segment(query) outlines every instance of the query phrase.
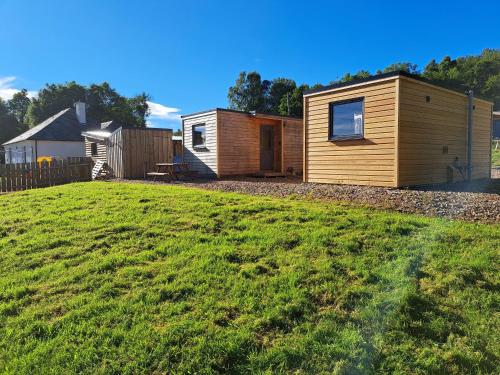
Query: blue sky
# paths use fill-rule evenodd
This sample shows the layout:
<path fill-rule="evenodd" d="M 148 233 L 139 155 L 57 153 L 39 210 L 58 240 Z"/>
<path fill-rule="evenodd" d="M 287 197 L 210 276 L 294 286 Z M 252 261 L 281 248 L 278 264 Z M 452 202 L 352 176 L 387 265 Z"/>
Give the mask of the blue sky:
<path fill-rule="evenodd" d="M 156 126 L 179 127 L 178 115 L 210 108 L 227 106 L 227 90 L 234 82 L 239 72 L 257 70 L 266 79 L 285 77 L 294 79 L 299 83 L 326 83 L 347 73 L 365 69 L 373 72 L 396 61 L 412 61 L 422 68 L 432 57 L 438 60 L 447 55 L 454 57 L 480 53 L 483 48 L 500 48 L 500 1 L 411 2 L 307 1 L 135 1 L 50 0 L 46 1 L 0 0 L 0 96 L 7 97 L 21 87 L 35 92 L 45 84 L 73 80 L 83 84 L 107 81 L 123 95 L 133 95 L 145 91 L 152 96 L 153 114 L 149 122 Z"/>

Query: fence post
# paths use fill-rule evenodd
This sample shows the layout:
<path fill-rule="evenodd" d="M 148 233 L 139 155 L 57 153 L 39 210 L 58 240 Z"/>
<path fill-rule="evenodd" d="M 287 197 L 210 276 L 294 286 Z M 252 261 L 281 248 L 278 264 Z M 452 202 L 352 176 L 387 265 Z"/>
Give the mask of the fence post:
<path fill-rule="evenodd" d="M 25 165 L 26 164 L 23 163 L 19 164 L 19 174 L 20 190 L 26 190 L 27 188 L 26 184 L 25 169 Z"/>
<path fill-rule="evenodd" d="M 11 169 L 12 175 L 11 174 L 12 178 L 13 190 L 16 191 L 18 190 L 18 174 L 19 176 L 18 169 L 19 164 L 13 164 L 12 166 L 13 168 Z"/>

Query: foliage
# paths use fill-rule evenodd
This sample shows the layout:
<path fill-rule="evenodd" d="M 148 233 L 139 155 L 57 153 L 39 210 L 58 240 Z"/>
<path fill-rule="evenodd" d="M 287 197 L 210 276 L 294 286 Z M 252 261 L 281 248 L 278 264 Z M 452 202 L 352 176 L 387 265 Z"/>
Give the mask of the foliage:
<path fill-rule="evenodd" d="M 26 89 L 23 89 L 18 92 L 14 94 L 12 98 L 8 102 L 8 106 L 9 110 L 16 118 L 19 123 L 23 124 L 25 123 L 24 119 L 31 101 L 29 97 L 28 98 L 28 93 Z"/>
<path fill-rule="evenodd" d="M 447 56 L 439 64 L 433 59 L 425 68 L 421 74 L 416 64 L 409 62 L 399 62 L 389 65 L 381 70 L 377 70 L 376 74 L 388 73 L 394 71 L 403 71 L 417 75 L 421 75 L 437 85 L 463 92 L 467 88 L 473 87 L 477 96 L 493 101 L 496 109 L 500 109 L 500 49 L 486 49 L 478 56 L 466 56 L 454 60 Z M 286 78 L 277 78 L 270 81 L 262 80 L 260 75 L 256 72 L 249 73 L 241 72 L 235 86 L 230 87 L 228 96 L 230 108 L 246 111 L 254 110 L 265 113 L 275 113 L 285 115 L 302 116 L 302 96 L 304 91 L 310 89 L 307 84 L 297 86 L 294 80 Z M 371 73 L 366 70 L 361 70 L 354 74 L 346 73 L 340 79 L 331 81 L 330 84 L 342 83 L 369 77 Z M 314 88 L 322 85 L 315 85 Z"/>
<path fill-rule="evenodd" d="M 279 105 L 278 109 L 276 112 L 282 115 L 287 115 L 299 117 L 302 117 L 303 113 L 303 95 L 306 90 L 310 90 L 308 85 L 300 85 L 292 90 L 291 93 L 286 94 L 282 96 Z"/>
<path fill-rule="evenodd" d="M 256 72 L 247 73 L 241 72 L 234 86 L 230 86 L 228 96 L 229 108 L 244 111 L 255 111 L 261 113 L 266 113 L 302 117 L 303 107 L 303 92 L 311 88 L 307 85 L 297 86 L 295 81 L 287 78 L 277 78 L 270 81 L 266 80 L 262 80 L 260 74 Z M 313 88 L 321 87 L 323 85 L 317 84 L 312 87 Z"/>
<path fill-rule="evenodd" d="M 266 112 L 267 108 L 266 97 L 271 83 L 266 80 L 262 81 L 260 74 L 256 72 L 241 72 L 234 86 L 230 86 L 228 96 L 229 104 L 229 108 L 244 111 L 249 111 Z"/>
<path fill-rule="evenodd" d="M 469 88 L 473 88 L 476 95 L 494 101 L 496 109 L 500 109 L 500 49 L 485 49 L 479 56 L 469 56 L 452 59 L 447 55 L 439 64 L 434 60 L 427 64 L 422 74 L 426 78 L 435 83 L 454 90 L 463 91 Z"/>
<path fill-rule="evenodd" d="M 26 130 L 27 130 L 27 127 L 18 121 L 13 113 L 10 111 L 9 104 L 0 98 L 0 147 L 5 142 L 15 137 Z M 4 161 L 3 157 L 4 157 L 3 153 L 0 153 L 0 162 Z"/>
<path fill-rule="evenodd" d="M 145 93 L 129 98 L 122 96 L 106 82 L 99 84 L 92 84 L 89 86 L 83 86 L 73 81 L 63 84 L 53 84 L 47 85 L 39 91 L 38 96 L 31 101 L 26 116 L 26 121 L 30 126 L 34 126 L 64 109 L 73 106 L 74 102 L 81 101 L 88 104 L 87 117 L 87 121 L 92 122 L 102 122 L 115 120 L 129 126 L 146 127 L 146 118 L 149 113 L 147 101 L 150 98 Z"/>
<path fill-rule="evenodd" d="M 433 59 L 425 66 L 424 71 L 420 73 L 416 64 L 409 62 L 400 62 L 389 65 L 382 70 L 377 70 L 376 74 L 388 73 L 394 71 L 405 71 L 412 74 L 419 75 L 429 80 L 431 83 L 463 93 L 466 89 L 473 88 L 477 96 L 493 101 L 495 109 L 500 109 L 500 50 L 496 49 L 485 49 L 479 56 L 467 56 L 454 59 L 448 56 L 444 57 L 439 64 Z M 332 84 L 346 82 L 370 76 L 370 72 L 363 70 L 353 75 L 347 73 L 339 80 L 330 82 Z"/>
<path fill-rule="evenodd" d="M 257 197 L 171 186 L 92 182 L 0 195 L 0 372 L 16 374 L 49 373 L 103 373 L 115 374 L 152 373 L 197 373 L 494 374 L 499 362 L 498 268 L 499 227 L 448 221 L 306 200 Z"/>
<path fill-rule="evenodd" d="M 376 74 L 390 73 L 388 72 L 399 71 L 404 71 L 411 74 L 419 74 L 417 67 L 417 64 L 415 64 L 408 62 L 401 62 L 397 63 L 391 64 L 382 70 L 378 70 Z"/>
<path fill-rule="evenodd" d="M 294 92 L 297 87 L 295 81 L 285 78 L 277 78 L 272 80 L 267 95 L 267 105 L 266 111 L 270 113 L 279 113 L 285 115 L 287 115 L 288 110 L 286 106 L 286 99 Z M 283 101 L 285 105 L 283 109 L 282 105 Z"/>
<path fill-rule="evenodd" d="M 497 149 L 496 146 L 497 146 L 496 142 L 492 144 L 492 167 L 500 167 L 500 145 Z"/>
<path fill-rule="evenodd" d="M 178 129 L 174 131 L 173 134 L 175 136 L 182 136 L 182 130 L 180 129 Z"/>
<path fill-rule="evenodd" d="M 331 85 L 339 83 L 347 82 L 351 81 L 370 77 L 371 73 L 365 70 L 360 70 L 362 71 L 359 71 L 353 75 L 349 73 L 346 73 L 340 80 L 336 81 L 335 80 L 330 82 Z"/>

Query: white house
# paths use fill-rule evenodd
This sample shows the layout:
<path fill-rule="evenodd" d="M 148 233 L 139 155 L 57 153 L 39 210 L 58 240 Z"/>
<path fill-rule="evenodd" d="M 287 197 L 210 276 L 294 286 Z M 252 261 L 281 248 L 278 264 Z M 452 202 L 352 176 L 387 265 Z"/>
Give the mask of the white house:
<path fill-rule="evenodd" d="M 56 159 L 64 159 L 70 157 L 85 157 L 85 149 L 84 140 L 81 134 L 86 121 L 85 110 L 85 103 L 75 103 L 76 109 L 70 108 L 65 109 L 22 134 L 14 138 L 3 144 L 5 151 L 5 161 L 7 164 L 12 163 L 20 163 L 35 162 L 40 157 L 45 156 L 52 157 Z"/>

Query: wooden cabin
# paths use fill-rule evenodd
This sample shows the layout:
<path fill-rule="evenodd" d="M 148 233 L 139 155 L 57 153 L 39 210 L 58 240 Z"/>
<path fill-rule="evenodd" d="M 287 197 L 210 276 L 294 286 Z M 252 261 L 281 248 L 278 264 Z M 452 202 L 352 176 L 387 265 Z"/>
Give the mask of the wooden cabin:
<path fill-rule="evenodd" d="M 212 110 L 182 116 L 184 155 L 184 161 L 188 163 L 191 170 L 197 171 L 201 175 L 216 176 L 220 177 L 234 175 L 270 175 L 274 176 L 292 174 L 297 175 L 302 173 L 302 137 L 303 133 L 302 119 L 217 108 Z"/>
<path fill-rule="evenodd" d="M 304 181 L 308 182 L 396 187 L 457 181 L 468 178 L 468 115 L 469 99 L 467 95 L 430 84 L 420 78 L 403 72 L 394 72 L 308 91 L 304 95 Z M 473 97 L 472 123 L 470 179 L 490 178 L 490 159 L 492 112 L 492 103 Z"/>
<path fill-rule="evenodd" d="M 100 161 L 105 161 L 114 177 L 127 179 L 140 178 L 144 178 L 148 172 L 156 171 L 156 163 L 173 161 L 173 153 L 172 130 L 168 129 L 148 128 L 128 128 L 119 126 L 116 130 L 112 129 L 108 130 L 104 128 L 83 132 L 85 143 L 86 156 L 91 157 L 94 162 Z"/>

